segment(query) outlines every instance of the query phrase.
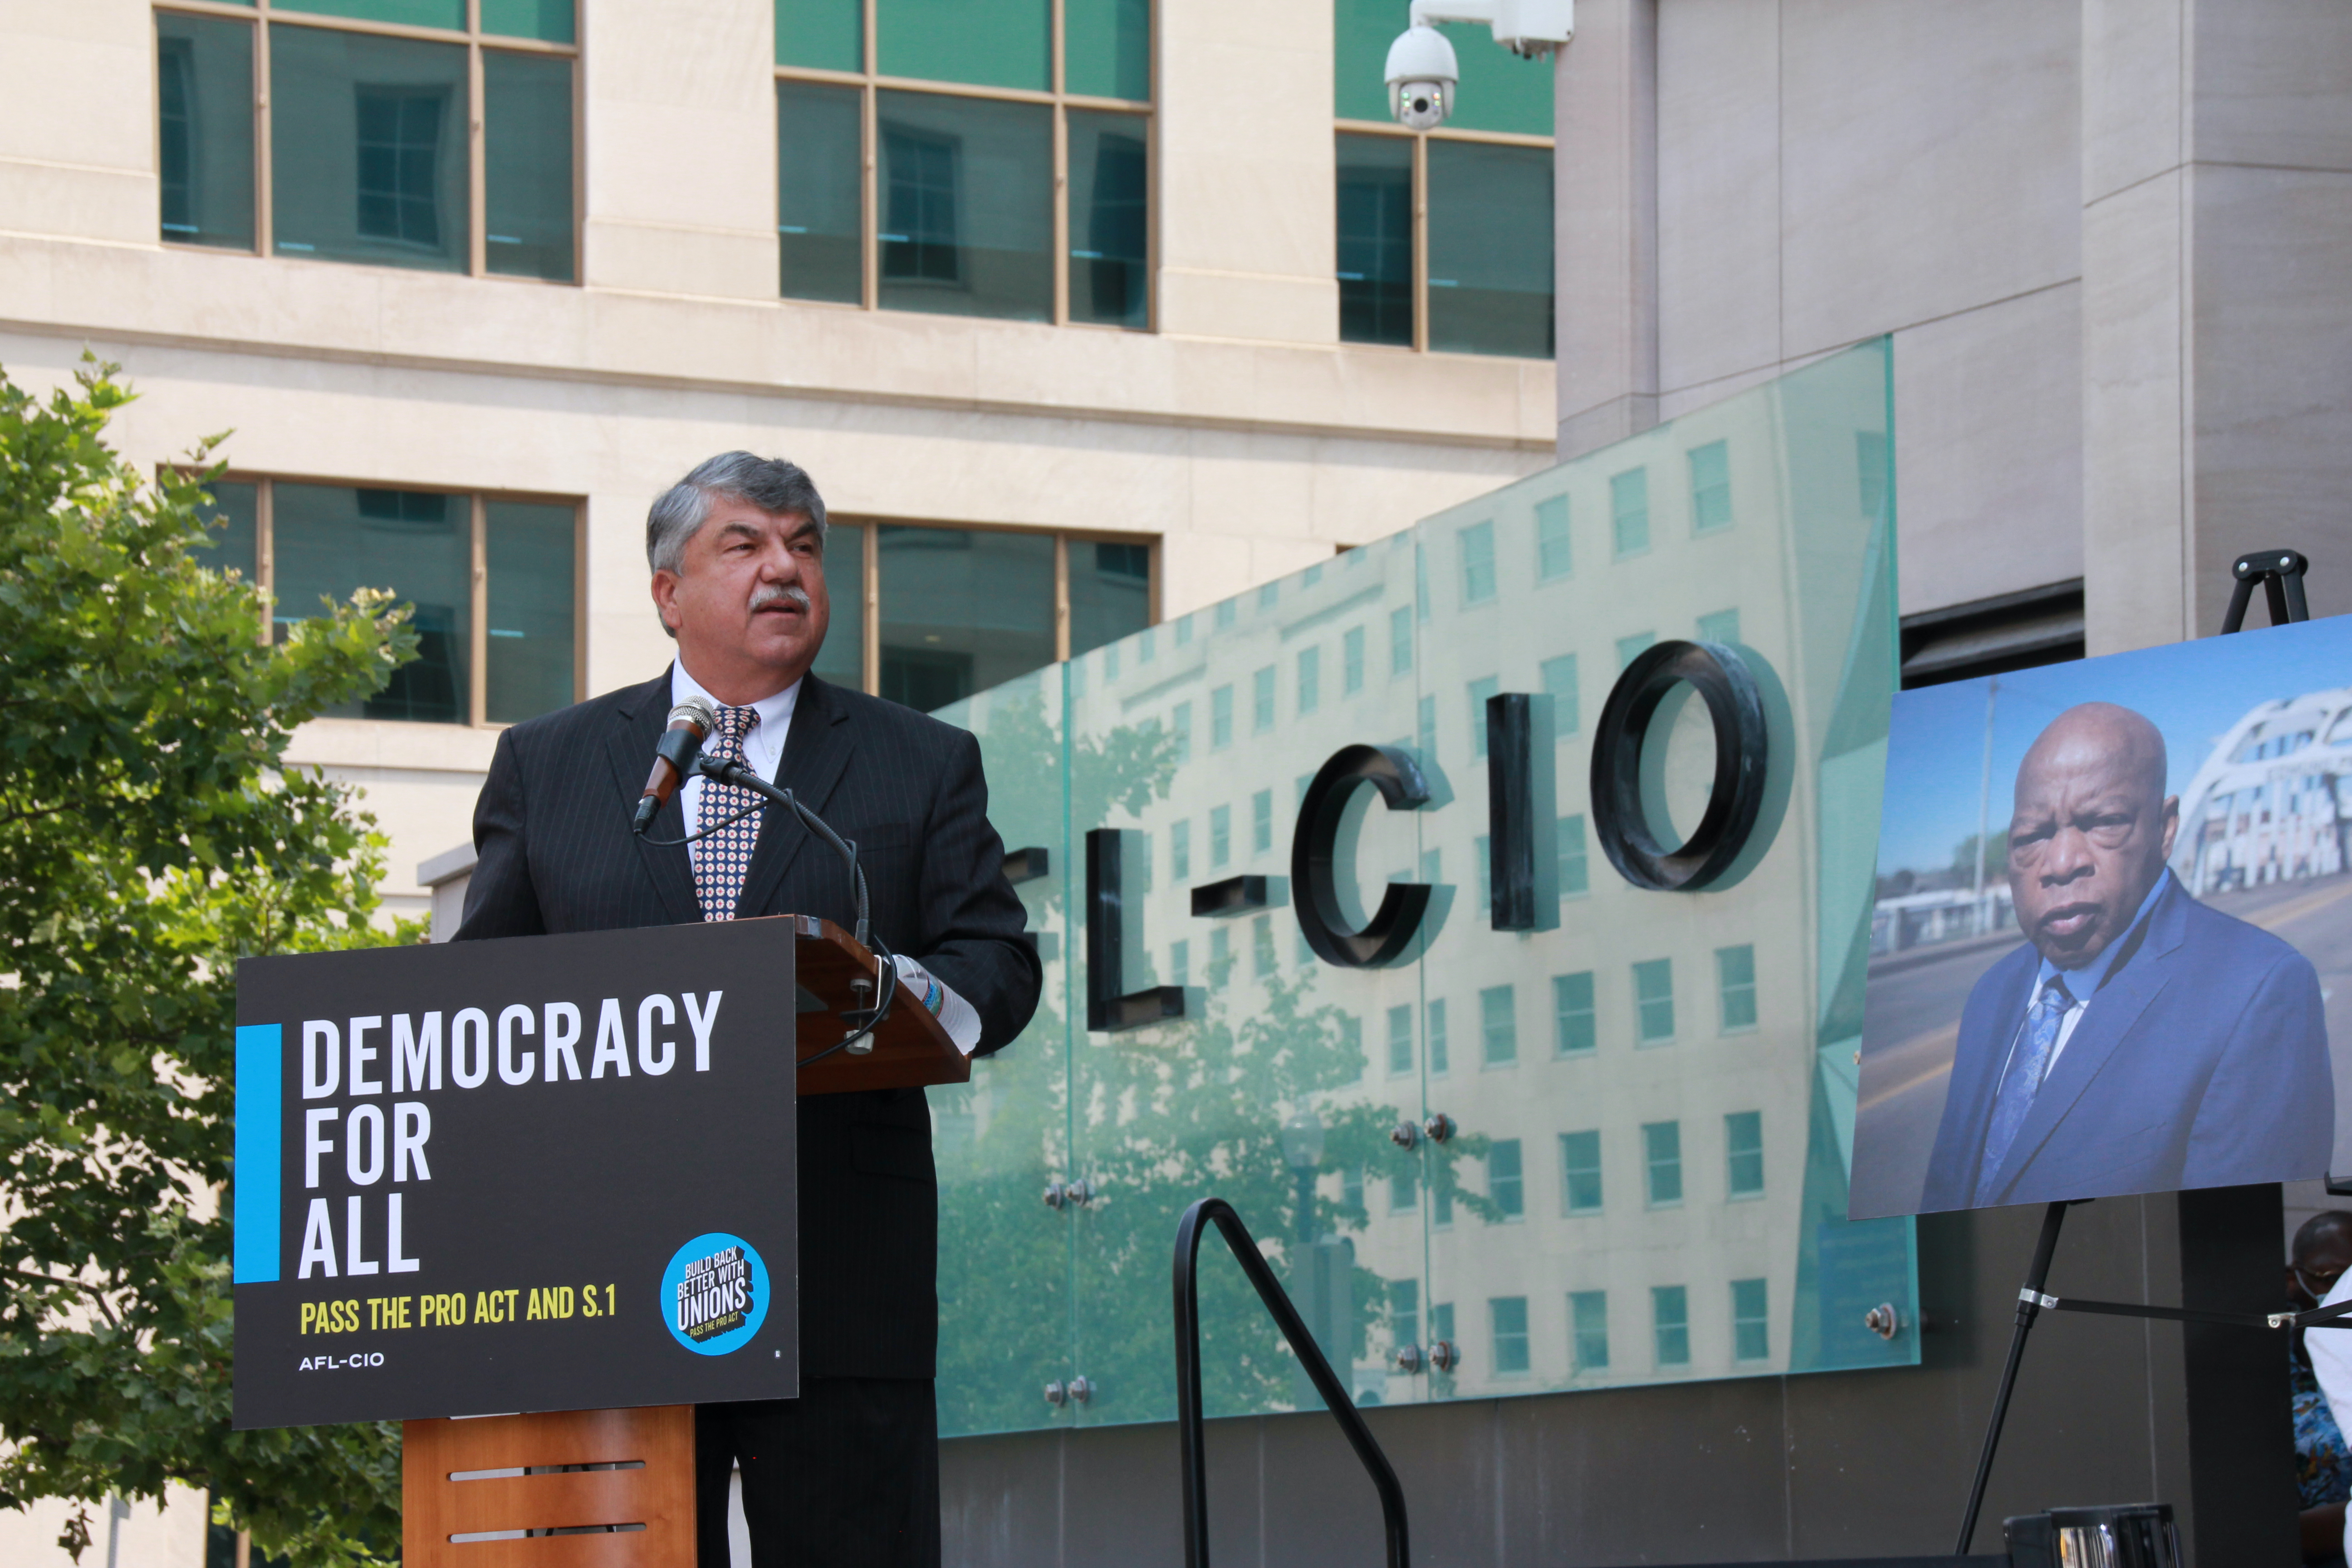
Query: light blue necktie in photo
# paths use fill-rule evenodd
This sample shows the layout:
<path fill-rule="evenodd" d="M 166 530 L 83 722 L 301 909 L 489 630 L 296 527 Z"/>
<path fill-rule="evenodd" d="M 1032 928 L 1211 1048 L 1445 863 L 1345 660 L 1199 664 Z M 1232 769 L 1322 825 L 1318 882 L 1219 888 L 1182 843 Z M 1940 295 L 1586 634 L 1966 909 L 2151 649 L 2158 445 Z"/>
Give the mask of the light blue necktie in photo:
<path fill-rule="evenodd" d="M 698 899 L 707 922 L 733 919 L 761 826 L 761 816 L 756 812 L 712 832 L 699 842 L 694 870 Z M 720 707 L 712 738 L 704 749 L 718 760 L 745 763 L 744 739 L 761 721 L 756 708 Z M 706 778 L 700 791 L 698 827 L 709 829 L 761 801 L 752 791 Z"/>
<path fill-rule="evenodd" d="M 1979 1207 L 1992 1202 L 2000 1168 L 2027 1116 L 2059 1039 L 2062 1023 L 2074 1001 L 2061 977 L 2053 975 L 2027 1016 L 2021 1037 L 2006 1068 L 1986 1135 L 1975 1201 Z"/>

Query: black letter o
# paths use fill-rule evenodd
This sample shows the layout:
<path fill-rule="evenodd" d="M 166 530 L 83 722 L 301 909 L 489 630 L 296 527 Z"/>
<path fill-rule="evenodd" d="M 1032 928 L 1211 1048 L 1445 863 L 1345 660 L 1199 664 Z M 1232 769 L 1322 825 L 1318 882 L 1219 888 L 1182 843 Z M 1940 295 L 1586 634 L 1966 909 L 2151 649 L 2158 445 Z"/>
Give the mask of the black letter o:
<path fill-rule="evenodd" d="M 1626 667 L 1610 694 L 1597 727 L 1591 766 L 1591 805 L 1601 847 L 1619 873 L 1633 886 L 1654 890 L 1699 891 L 1721 877 L 1739 857 L 1757 822 L 1767 787 L 1769 742 L 1765 710 L 1758 683 L 1738 652 L 1727 645 L 1676 640 L 1653 645 Z M 1713 784 L 1700 825 L 1679 848 L 1665 850 L 1647 817 L 1641 794 L 1642 754 L 1646 733 L 1662 700 L 1676 683 L 1689 683 L 1706 702 L 1712 722 L 1717 751 Z"/>

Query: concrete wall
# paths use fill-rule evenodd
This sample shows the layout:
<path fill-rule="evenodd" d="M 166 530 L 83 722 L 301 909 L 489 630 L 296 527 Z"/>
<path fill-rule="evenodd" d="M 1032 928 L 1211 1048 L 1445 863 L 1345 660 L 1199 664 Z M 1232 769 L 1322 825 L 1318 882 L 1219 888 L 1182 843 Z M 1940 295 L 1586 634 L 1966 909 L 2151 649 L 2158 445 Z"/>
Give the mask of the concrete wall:
<path fill-rule="evenodd" d="M 1159 331 L 1142 333 L 861 310 L 778 300 L 771 0 L 582 0 L 584 283 L 570 288 L 160 246 L 151 7 L 142 0 L 0 2 L 0 362 L 34 387 L 63 384 L 85 345 L 123 364 L 143 395 L 115 425 L 115 437 L 138 463 L 168 461 L 205 434 L 233 429 L 224 454 L 243 471 L 332 480 L 521 490 L 582 497 L 588 515 L 587 647 L 591 692 L 648 678 L 669 656 L 646 602 L 641 523 L 649 499 L 699 458 L 736 445 L 787 455 L 809 467 L 844 518 L 1083 529 L 1158 542 L 1162 613 L 1181 614 L 1499 486 L 1551 460 L 1553 373 L 1546 363 L 1348 347 L 1337 342 L 1329 6 L 1315 3 L 1263 14 L 1234 0 L 1160 7 L 1156 157 Z M 394 839 L 387 890 L 403 913 L 425 910 L 415 866 L 460 841 L 496 734 L 490 730 L 344 721 L 306 728 L 293 755 L 359 785 Z"/>

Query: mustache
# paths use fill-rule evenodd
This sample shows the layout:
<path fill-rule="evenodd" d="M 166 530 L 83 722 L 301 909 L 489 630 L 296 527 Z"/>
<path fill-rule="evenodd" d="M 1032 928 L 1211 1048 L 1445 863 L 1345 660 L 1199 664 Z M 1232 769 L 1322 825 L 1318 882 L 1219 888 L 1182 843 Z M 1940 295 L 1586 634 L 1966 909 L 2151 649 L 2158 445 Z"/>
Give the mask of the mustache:
<path fill-rule="evenodd" d="M 796 585 L 785 585 L 778 587 L 763 588 L 756 592 L 748 608 L 755 612 L 782 604 L 793 604 L 805 612 L 813 613 L 813 603 L 805 591 Z"/>

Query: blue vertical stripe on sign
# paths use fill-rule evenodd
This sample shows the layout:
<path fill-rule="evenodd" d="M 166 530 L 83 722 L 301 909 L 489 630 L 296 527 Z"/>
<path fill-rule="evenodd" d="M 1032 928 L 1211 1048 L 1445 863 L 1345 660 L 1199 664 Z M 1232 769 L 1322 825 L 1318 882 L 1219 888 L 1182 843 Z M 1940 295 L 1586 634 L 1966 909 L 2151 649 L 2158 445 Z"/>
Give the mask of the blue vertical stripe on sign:
<path fill-rule="evenodd" d="M 236 1030 L 235 1157 L 233 1170 L 233 1284 L 275 1282 L 280 1279 L 280 1195 L 283 1041 L 281 1025 L 239 1026 Z"/>

